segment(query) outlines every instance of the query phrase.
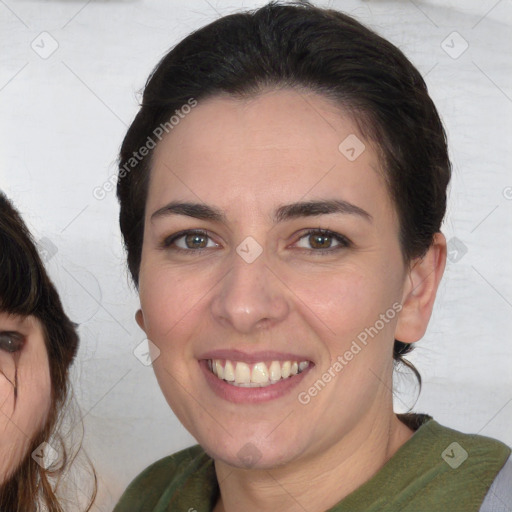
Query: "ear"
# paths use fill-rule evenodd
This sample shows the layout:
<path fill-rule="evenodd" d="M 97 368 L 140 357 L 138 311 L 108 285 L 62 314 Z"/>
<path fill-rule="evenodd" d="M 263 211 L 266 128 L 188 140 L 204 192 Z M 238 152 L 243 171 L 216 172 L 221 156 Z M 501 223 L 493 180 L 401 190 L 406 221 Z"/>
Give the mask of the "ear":
<path fill-rule="evenodd" d="M 145 332 L 145 323 L 143 313 L 141 309 L 138 309 L 135 315 L 135 318 L 137 323 L 141 329 Z"/>
<path fill-rule="evenodd" d="M 416 259 L 411 264 L 405 282 L 402 299 L 402 309 L 399 315 L 395 333 L 395 339 L 407 343 L 415 342 L 422 338 L 427 328 L 431 315 L 438 287 L 445 268 L 447 252 L 446 245 L 446 240 L 443 234 L 439 232 L 434 235 L 433 243 L 424 256 Z"/>

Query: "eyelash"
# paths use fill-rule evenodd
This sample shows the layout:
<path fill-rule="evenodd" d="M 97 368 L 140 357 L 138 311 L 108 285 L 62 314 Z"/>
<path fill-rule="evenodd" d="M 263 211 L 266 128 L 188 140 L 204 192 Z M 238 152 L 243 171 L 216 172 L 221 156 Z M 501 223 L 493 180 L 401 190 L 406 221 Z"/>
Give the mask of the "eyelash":
<path fill-rule="evenodd" d="M 0 331 L 0 350 L 9 353 L 15 353 L 20 351 L 23 347 L 25 340 L 25 338 L 19 333 L 11 331 Z"/>
<path fill-rule="evenodd" d="M 306 249 L 302 248 L 298 249 L 317 255 L 327 255 L 339 250 L 350 247 L 353 244 L 345 236 L 329 230 L 320 228 L 306 230 L 299 238 L 298 241 L 304 238 L 315 234 L 332 238 L 341 245 L 324 249 Z M 197 235 L 206 237 L 212 239 L 205 230 L 185 230 L 179 232 L 164 239 L 161 245 L 161 249 L 170 249 L 177 252 L 186 253 L 200 253 L 211 248 L 185 249 L 177 247 L 171 247 L 172 244 L 178 240 L 188 235 Z"/>

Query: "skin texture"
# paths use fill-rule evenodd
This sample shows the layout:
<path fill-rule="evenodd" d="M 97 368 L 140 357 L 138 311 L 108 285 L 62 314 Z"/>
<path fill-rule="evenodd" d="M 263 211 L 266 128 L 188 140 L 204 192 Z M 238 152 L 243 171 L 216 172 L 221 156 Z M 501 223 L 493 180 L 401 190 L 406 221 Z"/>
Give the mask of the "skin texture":
<path fill-rule="evenodd" d="M 392 406 L 392 349 L 395 336 L 403 342 L 415 342 L 424 335 L 446 259 L 446 243 L 439 233 L 425 258 L 404 265 L 398 238 L 398 220 L 383 179 L 376 153 L 358 132 L 355 124 L 327 99 L 315 94 L 284 89 L 269 91 L 247 101 L 218 96 L 199 103 L 156 148 L 149 187 L 139 283 L 141 310 L 136 313 L 137 322 L 161 352 L 153 364 L 160 387 L 177 417 L 214 459 L 222 494 L 215 511 L 326 510 L 370 478 L 413 433 L 397 419 Z M 298 354 L 314 363 L 297 388 L 275 400 L 257 404 L 228 402 L 211 391 L 197 360 L 212 349 L 237 349 L 247 353 L 268 350 Z M 394 303 L 401 303 L 403 308 L 306 406 L 296 396 L 311 387 L 351 345 L 356 336 L 377 321 Z M 343 199 L 367 211 L 372 220 L 353 214 L 326 214 L 272 223 L 272 214 L 278 207 L 295 201 Z M 227 216 L 224 223 L 172 214 L 151 220 L 151 214 L 171 201 L 187 201 L 215 206 Z M 184 238 L 167 248 L 160 247 L 166 238 L 184 229 L 205 229 L 209 234 L 202 252 L 177 253 L 175 245 L 186 249 Z M 349 238 L 349 247 L 330 239 L 335 251 L 325 252 L 304 230 L 326 228 Z M 264 249 L 261 255 L 250 265 L 236 253 L 237 246 L 249 235 Z M 367 146 L 357 159 L 351 162 L 337 148 L 352 133 Z M 238 452 L 250 442 L 258 456 L 251 469 L 246 469 Z"/>
<path fill-rule="evenodd" d="M 0 312 L 0 483 L 4 481 L 17 467 L 25 455 L 31 439 L 42 426 L 47 416 L 51 401 L 51 384 L 48 359 L 40 321 L 33 316 L 21 317 Z M 10 338 L 17 345 L 18 335 L 24 340 L 20 349 L 14 352 L 9 352 Z M 14 384 L 17 379 L 17 395 L 15 399 Z M 7 332 L 18 333 L 15 337 L 8 336 Z"/>

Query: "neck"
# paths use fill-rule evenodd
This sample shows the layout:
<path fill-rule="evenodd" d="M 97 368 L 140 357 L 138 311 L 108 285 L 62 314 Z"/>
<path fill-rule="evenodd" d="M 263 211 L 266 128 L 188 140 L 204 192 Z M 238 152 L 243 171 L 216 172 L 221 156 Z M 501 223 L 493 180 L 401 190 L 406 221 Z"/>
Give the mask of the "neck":
<path fill-rule="evenodd" d="M 364 418 L 346 435 L 335 445 L 310 457 L 301 459 L 280 467 L 266 470 L 250 470 L 235 468 L 220 461 L 214 462 L 221 495 L 214 512 L 235 512 L 241 510 L 248 512 L 262 512 L 279 510 L 283 512 L 321 512 L 330 508 L 371 478 L 412 435 L 413 431 L 401 422 L 391 409 L 383 422 L 383 415 Z"/>

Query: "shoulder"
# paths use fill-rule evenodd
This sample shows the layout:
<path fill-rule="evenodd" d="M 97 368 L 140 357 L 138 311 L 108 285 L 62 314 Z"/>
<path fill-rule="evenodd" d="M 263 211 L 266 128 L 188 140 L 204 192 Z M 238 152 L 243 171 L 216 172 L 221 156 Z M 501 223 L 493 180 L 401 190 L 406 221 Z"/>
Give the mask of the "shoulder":
<path fill-rule="evenodd" d="M 156 510 L 163 496 L 172 496 L 174 490 L 179 490 L 192 475 L 197 475 L 209 469 L 213 469 L 212 460 L 198 444 L 158 460 L 140 473 L 128 486 L 113 512 L 138 511 L 151 511 Z"/>
<path fill-rule="evenodd" d="M 468 459 L 474 470 L 481 465 L 485 467 L 495 469 L 497 473 L 511 454 L 511 448 L 502 442 L 496 439 L 478 434 L 464 433 L 442 425 L 432 420 L 424 426 L 430 426 L 441 447 L 447 444 L 441 455 L 443 459 L 449 466 L 460 465 Z"/>
<path fill-rule="evenodd" d="M 414 437 L 422 440 L 426 448 L 430 450 L 434 447 L 441 451 L 441 458 L 451 467 L 457 465 L 461 466 L 463 462 L 471 457 L 471 463 L 484 463 L 495 465 L 498 471 L 503 465 L 511 453 L 511 448 L 497 439 L 477 434 L 462 432 L 440 424 L 427 414 L 405 414 L 398 417 L 415 431 Z"/>
<path fill-rule="evenodd" d="M 433 480 L 426 485 L 432 485 L 433 494 L 447 494 L 455 497 L 446 496 L 447 503 L 456 511 L 463 495 L 465 501 L 462 509 L 468 510 L 478 510 L 478 506 L 483 502 L 497 476 L 500 472 L 511 455 L 511 448 L 499 440 L 478 434 L 464 433 L 440 424 L 432 420 L 424 424 L 421 428 L 430 430 L 431 446 L 439 458 L 435 468 Z"/>
<path fill-rule="evenodd" d="M 421 509 L 427 505 L 435 509 L 442 506 L 447 510 L 460 511 L 474 511 L 478 510 L 496 477 L 511 454 L 511 449 L 501 441 L 483 435 L 466 433 L 441 425 L 430 416 L 409 418 L 418 422 L 419 426 L 410 440 L 399 449 L 398 456 L 390 461 L 394 474 L 400 475 L 392 496 L 389 497 L 390 503 L 405 511 Z M 414 467 L 410 463 L 411 459 L 415 461 Z M 389 478 L 384 484 L 389 485 Z"/>

